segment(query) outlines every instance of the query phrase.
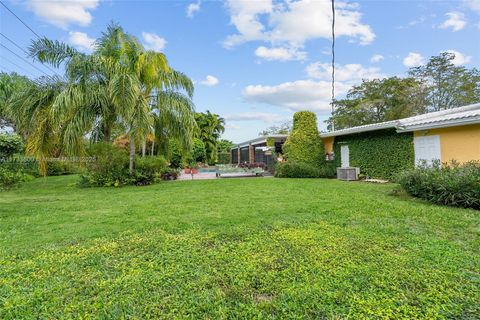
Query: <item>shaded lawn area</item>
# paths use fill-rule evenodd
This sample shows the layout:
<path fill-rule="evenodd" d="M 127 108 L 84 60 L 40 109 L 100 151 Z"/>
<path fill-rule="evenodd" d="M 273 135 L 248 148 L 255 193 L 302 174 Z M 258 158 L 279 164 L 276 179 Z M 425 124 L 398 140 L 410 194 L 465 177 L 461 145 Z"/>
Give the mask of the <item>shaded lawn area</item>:
<path fill-rule="evenodd" d="M 478 211 L 442 207 L 411 199 L 406 200 L 389 195 L 395 185 L 374 185 L 315 179 L 235 179 L 171 182 L 145 187 L 79 189 L 75 186 L 76 176 L 35 179 L 15 190 L 0 193 L 0 318 L 190 318 L 284 318 L 339 319 L 377 318 L 472 319 L 480 316 L 480 239 L 479 235 L 480 215 Z"/>

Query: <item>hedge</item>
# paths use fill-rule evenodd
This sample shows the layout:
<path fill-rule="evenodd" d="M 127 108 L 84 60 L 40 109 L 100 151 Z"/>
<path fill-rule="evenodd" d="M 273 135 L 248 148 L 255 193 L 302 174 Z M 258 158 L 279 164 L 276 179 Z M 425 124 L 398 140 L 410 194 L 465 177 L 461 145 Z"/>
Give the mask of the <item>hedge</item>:
<path fill-rule="evenodd" d="M 219 164 L 227 164 L 231 163 L 231 153 L 229 152 L 219 152 L 217 158 L 218 159 L 217 162 Z"/>
<path fill-rule="evenodd" d="M 282 148 L 285 159 L 290 162 L 307 164 L 311 166 L 317 167 L 321 166 L 325 163 L 324 150 L 323 144 L 319 136 L 316 117 L 314 113 L 310 111 L 301 111 L 294 114 L 293 124 L 293 128 L 291 133 L 285 142 Z"/>
<path fill-rule="evenodd" d="M 480 210 L 480 162 L 471 162 L 462 165 L 455 163 L 441 165 L 437 164 L 432 167 L 421 166 L 417 168 L 409 170 L 400 174 L 399 183 L 408 194 L 424 199 L 433 203 L 475 209 Z"/>
<path fill-rule="evenodd" d="M 400 172 L 414 168 L 414 160 L 413 133 L 398 133 L 393 129 L 387 129 L 370 132 L 335 137 L 334 149 L 335 155 L 335 162 L 337 166 L 341 166 L 341 155 L 340 151 L 341 145 L 348 145 L 350 156 L 350 166 L 355 167 L 360 167 L 361 173 L 373 178 L 381 178 L 390 180 L 394 180 Z"/>
<path fill-rule="evenodd" d="M 331 178 L 335 177 L 336 169 L 332 164 L 326 164 L 320 167 L 303 163 L 285 162 L 277 163 L 275 173 L 275 177 L 282 178 Z"/>

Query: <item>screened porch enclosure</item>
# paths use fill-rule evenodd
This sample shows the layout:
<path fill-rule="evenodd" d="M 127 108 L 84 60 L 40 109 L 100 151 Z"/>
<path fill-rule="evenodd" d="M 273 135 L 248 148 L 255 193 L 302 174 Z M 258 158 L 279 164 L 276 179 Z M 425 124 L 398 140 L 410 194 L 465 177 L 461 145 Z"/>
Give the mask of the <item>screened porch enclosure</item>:
<path fill-rule="evenodd" d="M 244 142 L 239 144 L 235 147 L 231 149 L 231 164 L 237 164 L 264 163 L 268 167 L 276 161 L 273 157 L 282 153 L 282 148 L 283 144 L 288 136 L 286 135 L 276 135 L 274 136 L 266 136 Z M 267 140 L 274 140 L 273 146 L 274 144 L 273 150 L 267 146 Z"/>

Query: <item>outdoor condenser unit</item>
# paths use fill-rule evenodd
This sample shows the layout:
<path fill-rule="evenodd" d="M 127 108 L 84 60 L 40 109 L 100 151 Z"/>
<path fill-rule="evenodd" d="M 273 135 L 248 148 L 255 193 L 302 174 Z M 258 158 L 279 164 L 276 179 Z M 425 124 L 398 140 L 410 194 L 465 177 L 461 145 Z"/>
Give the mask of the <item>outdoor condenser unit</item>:
<path fill-rule="evenodd" d="M 337 170 L 337 177 L 339 180 L 352 181 L 358 180 L 358 177 L 360 173 L 360 168 L 356 167 L 338 167 Z"/>

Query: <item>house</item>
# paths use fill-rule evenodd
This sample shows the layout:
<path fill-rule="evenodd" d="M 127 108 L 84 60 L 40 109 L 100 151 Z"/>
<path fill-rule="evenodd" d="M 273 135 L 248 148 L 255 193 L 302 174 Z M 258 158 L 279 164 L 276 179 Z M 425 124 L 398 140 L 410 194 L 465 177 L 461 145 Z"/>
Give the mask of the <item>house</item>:
<path fill-rule="evenodd" d="M 270 151 L 270 147 L 274 147 L 275 153 L 280 154 L 282 153 L 282 147 L 288 136 L 289 135 L 284 135 L 279 134 L 273 135 L 263 136 L 250 140 L 241 143 L 231 149 L 231 160 L 232 164 L 249 163 L 264 163 L 268 166 L 273 163 L 272 154 Z"/>
<path fill-rule="evenodd" d="M 363 173 L 372 177 L 392 178 L 398 172 L 412 167 L 416 164 L 423 162 L 430 164 L 434 161 L 449 162 L 453 160 L 461 163 L 475 160 L 480 162 L 480 103 L 462 107 L 391 121 L 349 128 L 321 134 L 320 136 L 324 144 L 327 158 L 343 167 L 359 167 Z"/>

